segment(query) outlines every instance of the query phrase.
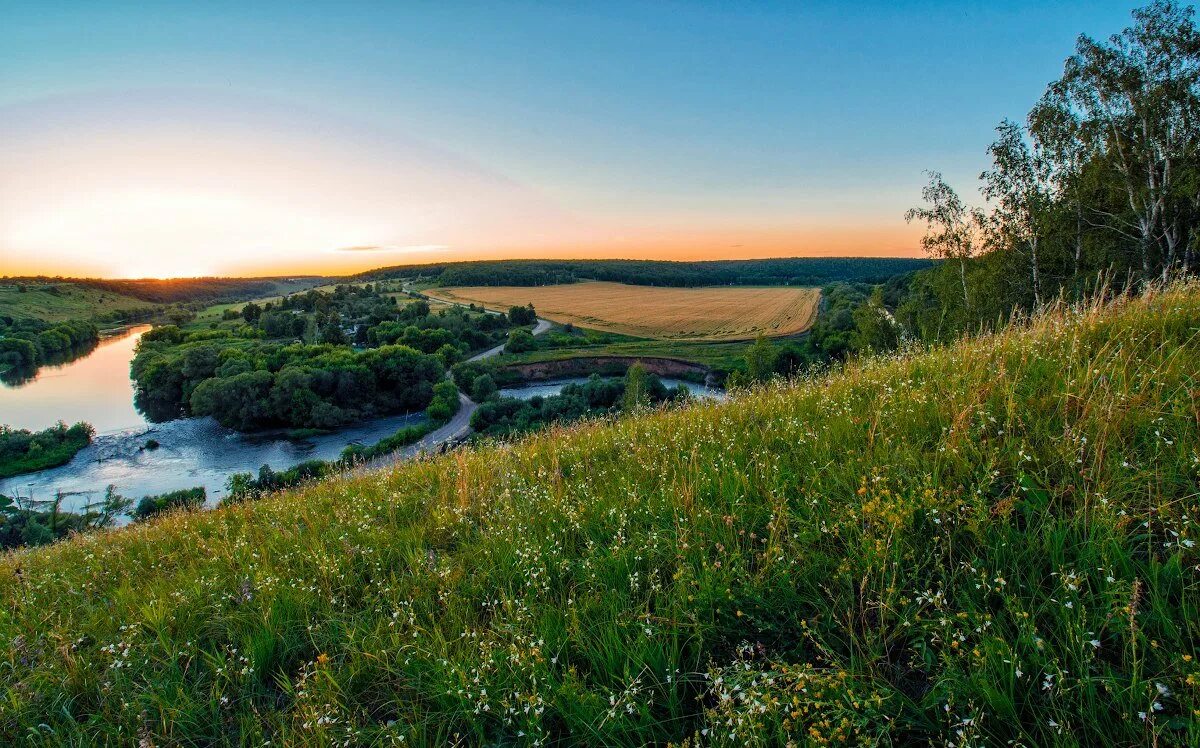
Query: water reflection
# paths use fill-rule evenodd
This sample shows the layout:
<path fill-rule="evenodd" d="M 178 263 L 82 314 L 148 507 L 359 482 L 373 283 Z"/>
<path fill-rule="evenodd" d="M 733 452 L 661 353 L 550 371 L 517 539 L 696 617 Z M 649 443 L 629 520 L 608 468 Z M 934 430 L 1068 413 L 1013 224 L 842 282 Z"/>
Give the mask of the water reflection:
<path fill-rule="evenodd" d="M 101 433 L 146 426 L 146 421 L 134 408 L 133 400 L 134 388 L 129 376 L 129 366 L 137 340 L 151 326 L 141 325 L 102 340 L 89 355 L 58 365 L 49 365 L 39 368 L 31 379 L 16 385 L 0 384 L 0 422 L 16 428 L 38 430 L 46 428 L 61 420 L 71 423 L 87 420 Z"/>
<path fill-rule="evenodd" d="M 100 341 L 91 341 L 62 352 L 55 354 L 45 361 L 40 366 L 9 369 L 0 374 L 0 383 L 13 388 L 19 388 L 33 381 L 37 376 L 40 370 L 47 368 L 60 368 L 64 365 L 90 354 L 100 345 Z"/>

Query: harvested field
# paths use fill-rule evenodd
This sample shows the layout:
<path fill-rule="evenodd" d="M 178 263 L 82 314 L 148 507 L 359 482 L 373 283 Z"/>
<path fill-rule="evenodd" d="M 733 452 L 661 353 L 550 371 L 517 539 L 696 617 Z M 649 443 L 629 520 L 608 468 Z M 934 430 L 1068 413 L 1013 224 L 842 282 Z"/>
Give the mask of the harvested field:
<path fill-rule="evenodd" d="M 496 310 L 532 303 L 541 317 L 563 323 L 639 337 L 669 340 L 717 341 L 751 339 L 761 333 L 773 337 L 793 335 L 807 330 L 815 320 L 820 293 L 818 289 L 790 287 L 731 287 L 671 288 L 629 285 L 605 282 L 585 282 L 572 284 L 534 287 L 486 286 L 439 288 L 427 292 L 432 296 L 462 303 L 477 303 Z"/>

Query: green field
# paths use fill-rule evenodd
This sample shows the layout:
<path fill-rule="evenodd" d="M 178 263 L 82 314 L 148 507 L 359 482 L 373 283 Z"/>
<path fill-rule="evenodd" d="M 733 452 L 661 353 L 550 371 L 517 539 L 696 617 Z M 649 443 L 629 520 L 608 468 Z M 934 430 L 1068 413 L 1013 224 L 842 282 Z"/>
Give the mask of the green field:
<path fill-rule="evenodd" d="M 925 353 L 864 360 L 832 375 L 744 393 L 728 401 L 550 430 L 507 446 L 476 448 L 386 471 L 346 476 L 238 507 L 166 518 L 10 556 L 0 562 L 0 743 L 80 744 L 503 745 L 783 744 L 1196 745 L 1200 740 L 1200 586 L 1196 573 L 1200 426 L 1195 362 L 1200 358 L 1200 288 L 1189 286 L 1120 305 L 1053 313 L 1032 325 Z"/>
<path fill-rule="evenodd" d="M 58 283 L 29 283 L 13 284 L 0 281 L 0 316 L 8 316 L 17 319 L 38 319 L 50 322 L 59 322 L 74 319 L 91 319 L 107 313 L 130 311 L 144 311 L 156 309 L 159 305 L 139 299 L 68 282 Z"/>

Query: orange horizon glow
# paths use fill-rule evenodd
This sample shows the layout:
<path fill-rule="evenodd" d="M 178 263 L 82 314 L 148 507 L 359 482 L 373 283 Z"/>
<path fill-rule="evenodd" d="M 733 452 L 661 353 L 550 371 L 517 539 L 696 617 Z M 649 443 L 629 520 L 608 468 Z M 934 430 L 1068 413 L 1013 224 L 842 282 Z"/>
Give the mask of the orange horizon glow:
<path fill-rule="evenodd" d="M 462 250 L 436 248 L 390 251 L 386 249 L 334 250 L 311 259 L 277 263 L 260 263 L 251 258 L 221 266 L 205 267 L 200 260 L 183 257 L 177 271 L 150 272 L 135 265 L 107 272 L 99 269 L 90 272 L 77 265 L 66 266 L 33 258 L 5 258 L 2 277 L 54 276 L 117 279 L 160 279 L 210 277 L 276 277 L 298 275 L 346 276 L 382 267 L 490 260 L 588 260 L 597 259 L 687 261 L 739 260 L 809 257 L 915 258 L 924 256 L 918 245 L 920 229 L 905 227 L 832 227 L 808 230 L 796 229 L 788 231 L 752 230 L 741 232 L 650 232 L 637 238 L 623 237 L 608 241 L 528 248 L 502 247 Z"/>
<path fill-rule="evenodd" d="M 876 200 L 896 201 L 898 193 L 877 190 L 846 195 L 805 187 L 734 192 L 727 197 L 647 188 L 623 194 L 582 193 L 574 183 L 526 183 L 422 140 L 381 134 L 355 124 L 242 100 L 197 101 L 192 94 L 154 96 L 140 108 L 137 97 L 62 99 L 6 109 L 5 147 L 0 149 L 0 275 L 122 278 L 172 278 L 214 276 L 346 275 L 385 266 L 494 259 L 634 259 L 693 260 L 847 256 L 920 257 L 919 228 L 904 224 L 900 207 L 881 209 Z"/>

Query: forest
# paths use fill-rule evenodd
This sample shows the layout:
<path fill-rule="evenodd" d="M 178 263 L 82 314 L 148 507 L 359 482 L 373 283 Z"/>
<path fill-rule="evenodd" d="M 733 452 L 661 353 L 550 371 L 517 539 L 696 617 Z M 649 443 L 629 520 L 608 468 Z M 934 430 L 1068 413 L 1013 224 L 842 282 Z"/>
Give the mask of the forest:
<path fill-rule="evenodd" d="M 358 276 L 363 280 L 379 280 L 397 278 L 417 279 L 442 286 L 532 286 L 571 283 L 583 280 L 596 280 L 639 285 L 683 287 L 718 285 L 780 285 L 821 286 L 835 281 L 880 282 L 891 276 L 930 266 L 929 260 L 898 258 L 786 258 L 761 260 L 727 260 L 684 262 L 649 260 L 502 260 L 388 267 L 370 271 Z"/>
<path fill-rule="evenodd" d="M 912 275 L 910 288 L 891 304 L 879 298 L 879 326 L 892 327 L 882 309 L 893 309 L 896 330 L 878 329 L 867 347 L 886 348 L 896 336 L 926 341 L 943 340 L 1003 324 L 1015 314 L 1040 308 L 1059 297 L 1082 298 L 1099 290 L 1135 288 L 1196 272 L 1200 247 L 1200 41 L 1191 7 L 1160 1 L 1133 12 L 1134 24 L 1106 41 L 1081 35 L 1059 78 L 1051 82 L 1022 122 L 1002 120 L 988 152 L 993 164 L 980 174 L 979 201 L 966 200 L 937 172 L 929 172 L 922 204 L 910 210 L 905 218 L 928 228 L 922 246 L 941 265 Z"/>

